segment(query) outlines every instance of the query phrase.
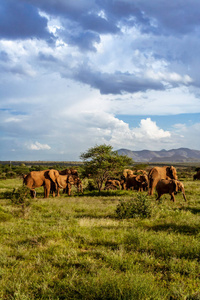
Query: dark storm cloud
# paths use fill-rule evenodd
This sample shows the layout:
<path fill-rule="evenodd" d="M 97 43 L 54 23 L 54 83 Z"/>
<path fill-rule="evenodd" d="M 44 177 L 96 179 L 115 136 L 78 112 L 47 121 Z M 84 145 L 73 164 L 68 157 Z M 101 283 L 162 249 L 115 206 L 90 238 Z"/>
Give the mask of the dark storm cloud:
<path fill-rule="evenodd" d="M 10 0 L 1 0 L 0 9 L 0 38 L 5 39 L 21 39 L 34 38 L 47 39 L 51 39 L 54 37 L 47 31 L 47 19 L 39 15 L 37 7 L 31 5 L 22 1 Z"/>
<path fill-rule="evenodd" d="M 37 5 L 46 12 L 53 15 L 60 15 L 65 19 L 69 19 L 73 22 L 78 23 L 83 30 L 92 30 L 99 33 L 116 33 L 120 31 L 120 23 L 131 27 L 136 26 L 143 31 L 159 34 L 176 34 L 181 35 L 195 30 L 200 24 L 200 14 L 199 16 L 200 2 L 196 0 L 187 1 L 183 0 L 177 1 L 153 0 L 149 1 L 143 0 L 138 1 L 126 0 L 114 0 L 116 1 L 105 0 L 87 1 L 67 1 L 63 0 L 57 1 L 38 0 Z M 31 0 L 34 5 L 35 1 Z"/>
<path fill-rule="evenodd" d="M 200 16 L 199 12 L 200 8 L 200 2 L 197 0 L 186 1 L 184 0 L 174 1 L 158 0 L 153 0 L 149 1 L 145 0 L 134 1 L 130 0 L 125 1 L 119 0 L 114 1 L 104 0 L 96 0 L 97 4 L 103 9 L 104 9 L 109 19 L 112 19 L 117 24 L 119 21 L 127 25 L 132 26 L 137 26 L 143 31 L 159 34 L 161 35 L 166 34 L 166 35 L 173 34 L 182 35 L 196 30 L 196 29 L 200 24 Z"/>
<path fill-rule="evenodd" d="M 197 0 L 186 1 L 182 0 L 178 1 L 167 1 L 163 0 L 159 1 L 148 1 L 140 0 L 140 8 L 144 11 L 145 15 L 149 17 L 152 22 L 152 26 L 148 27 L 143 27 L 147 32 L 153 29 L 157 28 L 156 33 L 162 35 L 164 34 L 169 35 L 182 35 L 187 34 L 196 30 L 200 25 L 200 16 L 199 12 L 200 8 L 200 2 Z"/>
<path fill-rule="evenodd" d="M 175 33 L 174 36 L 193 30 L 199 26 L 199 16 L 197 12 L 200 5 L 197 1 L 193 0 L 189 3 L 182 0 L 170 2 L 153 0 L 151 1 L 141 0 L 137 1 L 127 0 L 93 0 L 95 1 L 82 0 L 2 0 L 0 7 L 0 37 L 10 39 L 40 38 L 48 41 L 52 36 L 48 30 L 48 19 L 42 15 L 48 14 L 50 20 L 54 19 L 59 21 L 60 26 L 54 28 L 56 36 L 65 42 L 69 45 L 79 47 L 80 53 L 88 51 L 96 52 L 96 44 L 100 43 L 101 39 L 101 34 L 120 35 L 126 34 L 121 30 L 123 26 L 136 27 L 142 32 L 149 32 L 157 34 L 150 38 L 145 37 L 136 43 L 136 39 L 133 37 L 132 49 L 128 49 L 131 57 L 131 51 L 137 49 L 145 54 L 147 49 L 154 58 L 163 58 L 169 62 L 183 60 L 180 56 L 180 52 L 169 50 L 165 45 L 165 39 L 164 34 Z M 92 70 L 86 66 L 75 69 L 68 66 L 69 68 L 67 77 L 89 85 L 94 88 L 99 89 L 102 94 L 117 94 L 125 91 L 131 93 L 151 89 L 160 90 L 164 89 L 163 83 L 159 79 L 157 80 L 146 78 L 141 74 L 137 77 L 133 74 L 122 72 L 115 72 L 111 73 L 101 72 L 94 65 Z M 40 62 L 64 65 L 63 62 L 51 55 L 39 52 L 38 57 Z M 28 73 L 19 64 L 8 69 L 13 73 L 19 74 Z M 8 59 L 4 50 L 0 55 L 0 61 L 4 57 Z M 142 63 L 139 61 L 137 66 L 142 70 Z M 162 51 L 160 45 L 161 39 L 163 40 Z M 90 57 L 84 57 L 85 61 L 89 61 Z M 157 40 L 158 34 L 163 35 Z M 44 13 L 40 15 L 39 11 Z M 4 70 L 7 70 L 4 65 Z"/>
<path fill-rule="evenodd" d="M 101 34 L 117 34 L 121 32 L 121 26 L 135 27 L 139 28 L 141 32 L 152 33 L 158 35 L 168 35 L 172 34 L 179 35 L 185 34 L 194 31 L 200 24 L 200 13 L 199 15 L 200 3 L 198 0 L 185 1 L 185 0 L 176 1 L 154 0 L 149 1 L 143 0 L 138 1 L 126 0 L 97 0 L 95 1 L 83 0 L 2 0 L 0 6 L 0 37 L 7 39 L 12 39 L 41 38 L 46 40 L 54 38 L 48 31 L 47 26 L 47 19 L 39 14 L 39 10 L 55 18 L 59 18 L 63 28 L 60 34 L 65 37 L 67 42 L 76 45 L 80 48 L 85 50 L 94 51 L 94 43 L 99 43 Z M 74 34 L 74 28 L 78 29 L 76 34 Z"/>
<path fill-rule="evenodd" d="M 41 10 L 53 16 L 60 17 L 64 20 L 69 20 L 75 24 L 79 24 L 80 27 L 84 30 L 91 30 L 95 32 L 102 33 L 115 33 L 119 31 L 116 20 L 105 18 L 101 16 L 102 9 L 104 9 L 103 5 L 93 2 L 86 0 L 67 1 L 63 0 L 58 1 L 50 0 L 29 0 L 28 2 L 38 6 Z"/>
<path fill-rule="evenodd" d="M 100 89 L 101 94 L 122 94 L 123 92 L 136 93 L 134 92 L 145 91 L 150 89 L 159 90 L 163 90 L 164 88 L 163 84 L 160 82 L 148 79 L 149 78 L 138 78 L 133 74 L 128 73 L 116 72 L 113 74 L 97 72 L 94 72 L 88 68 L 84 67 L 83 70 L 80 66 L 80 69 L 75 72 L 73 76 L 75 80 L 77 80 L 81 82 L 89 85 L 94 88 Z"/>
<path fill-rule="evenodd" d="M 95 44 L 96 43 L 100 43 L 100 35 L 96 32 L 93 30 L 88 30 L 90 29 L 85 30 L 81 27 L 79 23 L 70 21 L 65 19 L 66 20 L 62 20 L 62 27 L 58 29 L 57 27 L 56 32 L 56 34 L 65 42 L 69 45 L 76 46 L 81 50 L 83 50 L 96 51 Z"/>
<path fill-rule="evenodd" d="M 68 40 L 69 41 L 71 41 L 71 44 L 77 45 L 80 49 L 87 50 L 95 51 L 97 49 L 94 46 L 95 41 L 97 43 L 101 42 L 100 41 L 100 36 L 95 33 L 90 31 L 86 31 L 84 32 L 77 34 L 79 35 L 70 36 Z"/>
<path fill-rule="evenodd" d="M 54 0 L 46 1 L 47 0 L 39 1 L 31 1 L 32 5 L 37 5 L 41 10 L 54 17 L 59 17 L 62 25 L 62 30 L 57 30 L 57 34 L 64 39 L 64 41 L 71 45 L 76 46 L 82 50 L 95 51 L 95 47 L 94 44 L 100 42 L 100 34 L 114 34 L 120 32 L 120 28 L 117 26 L 117 22 L 112 19 L 108 19 L 101 16 L 102 7 L 96 4 L 95 2 L 80 0 L 74 1 L 52 1 Z"/>

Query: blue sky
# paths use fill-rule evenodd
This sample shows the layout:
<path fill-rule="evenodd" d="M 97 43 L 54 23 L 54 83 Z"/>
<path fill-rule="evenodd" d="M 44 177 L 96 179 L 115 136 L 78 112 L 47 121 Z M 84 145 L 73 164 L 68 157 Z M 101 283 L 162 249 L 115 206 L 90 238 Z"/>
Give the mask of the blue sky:
<path fill-rule="evenodd" d="M 0 5 L 0 160 L 78 160 L 81 153 L 97 144 L 111 144 L 115 150 L 122 148 L 133 150 L 158 150 L 184 147 L 200 150 L 200 79 L 199 75 L 200 63 L 200 20 L 199 16 L 200 4 L 198 0 L 185 1 L 145 0 L 75 0 L 1 0 Z"/>
<path fill-rule="evenodd" d="M 165 130 L 173 130 L 173 125 L 178 123 L 180 124 L 184 124 L 188 127 L 200 122 L 200 113 L 195 113 L 189 114 L 185 113 L 185 114 L 164 115 L 158 116 L 160 115 L 150 115 L 152 116 L 146 115 L 137 115 L 133 117 L 132 115 L 116 115 L 116 117 L 120 119 L 129 124 L 130 127 L 135 127 L 139 126 L 141 118 L 142 119 L 146 119 L 150 117 L 152 121 L 156 122 L 157 125 L 161 128 Z"/>

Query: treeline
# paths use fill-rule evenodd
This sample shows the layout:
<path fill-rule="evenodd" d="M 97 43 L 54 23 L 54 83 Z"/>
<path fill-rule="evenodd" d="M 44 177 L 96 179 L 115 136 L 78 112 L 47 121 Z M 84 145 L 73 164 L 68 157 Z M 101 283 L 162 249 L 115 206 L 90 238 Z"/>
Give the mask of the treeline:
<path fill-rule="evenodd" d="M 8 165 L 19 166 L 23 164 L 27 166 L 43 165 L 48 166 L 52 166 L 56 165 L 63 166 L 75 166 L 80 165 L 83 163 L 79 161 L 0 161 L 0 165 Z"/>
<path fill-rule="evenodd" d="M 49 162 L 41 163 L 37 164 L 36 162 L 31 165 L 30 166 L 30 162 L 28 162 L 27 166 L 26 163 L 19 162 L 16 164 L 9 163 L 5 164 L 0 164 L 0 179 L 9 179 L 13 178 L 20 177 L 25 174 L 27 174 L 32 171 L 39 171 L 47 169 L 52 169 L 61 170 L 67 168 L 73 167 L 77 167 L 78 169 L 78 165 L 66 163 L 67 164 L 60 164 L 56 162 L 56 164 L 50 163 Z"/>

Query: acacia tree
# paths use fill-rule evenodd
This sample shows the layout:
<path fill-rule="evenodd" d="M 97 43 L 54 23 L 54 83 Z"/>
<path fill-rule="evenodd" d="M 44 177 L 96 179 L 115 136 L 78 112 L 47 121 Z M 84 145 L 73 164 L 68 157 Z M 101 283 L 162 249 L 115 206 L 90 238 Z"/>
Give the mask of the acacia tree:
<path fill-rule="evenodd" d="M 112 151 L 112 146 L 103 144 L 104 145 L 96 145 L 95 147 L 89 148 L 87 152 L 81 154 L 80 157 L 83 161 L 84 162 L 83 167 L 82 166 L 84 175 L 89 176 L 93 179 L 97 186 L 99 191 L 101 191 L 103 184 L 110 177 L 115 175 L 121 171 L 127 166 L 133 163 L 132 159 L 124 155 L 118 155 L 117 151 Z"/>

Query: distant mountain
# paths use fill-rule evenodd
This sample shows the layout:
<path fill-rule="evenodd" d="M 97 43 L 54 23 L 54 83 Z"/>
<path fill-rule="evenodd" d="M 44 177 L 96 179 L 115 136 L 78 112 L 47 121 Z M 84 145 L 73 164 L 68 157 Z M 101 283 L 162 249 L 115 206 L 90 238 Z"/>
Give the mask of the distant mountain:
<path fill-rule="evenodd" d="M 166 150 L 156 151 L 145 150 L 137 151 L 133 151 L 125 149 L 120 149 L 117 151 L 119 155 L 127 155 L 127 156 L 132 158 L 135 162 L 191 162 L 200 161 L 200 151 L 198 150 L 193 150 L 186 148 L 181 148 L 177 149 Z"/>

